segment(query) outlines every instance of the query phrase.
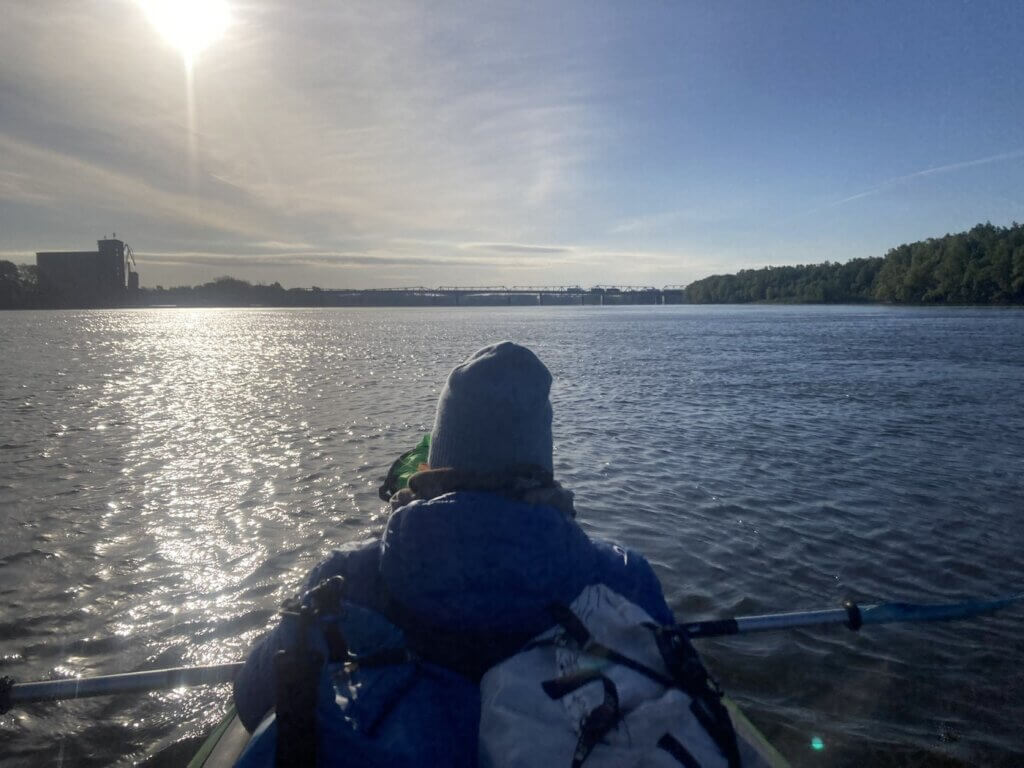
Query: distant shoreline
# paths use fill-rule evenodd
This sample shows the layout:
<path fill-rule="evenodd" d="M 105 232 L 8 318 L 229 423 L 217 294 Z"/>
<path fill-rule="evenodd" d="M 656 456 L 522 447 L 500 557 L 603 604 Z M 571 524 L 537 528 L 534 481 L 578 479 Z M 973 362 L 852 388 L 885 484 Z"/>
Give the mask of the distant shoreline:
<path fill-rule="evenodd" d="M 156 307 L 383 307 L 577 305 L 581 306 L 638 305 L 784 304 L 789 305 L 884 304 L 918 306 L 1024 306 L 1024 223 L 1001 228 L 986 222 L 964 232 L 898 246 L 882 257 L 861 258 L 842 263 L 826 261 L 818 264 L 747 269 L 734 274 L 713 275 L 682 286 L 518 286 L 459 286 L 359 289 L 285 288 L 278 283 L 256 284 L 227 275 L 198 286 L 142 288 L 132 291 L 123 286 L 123 296 L 104 294 L 105 308 Z M 88 308 L 84 296 L 64 296 L 60 307 L 54 298 L 40 292 L 36 268 L 0 261 L 0 308 Z"/>
<path fill-rule="evenodd" d="M 225 310 L 280 309 L 501 309 L 517 308 L 522 309 L 561 307 L 568 308 L 581 306 L 591 308 L 599 306 L 591 304 L 552 303 L 541 305 L 512 304 L 469 304 L 453 305 L 374 304 L 322 305 L 311 306 L 288 304 L 183 304 L 131 305 L 96 307 L 0 307 L 0 311 L 17 312 L 64 312 L 198 309 Z M 860 307 L 936 309 L 979 309 L 983 308 L 1000 309 L 1024 309 L 1024 304 L 1014 303 L 930 303 L 845 301 L 825 302 L 791 301 L 749 301 L 745 302 L 718 302 L 662 304 L 622 303 L 602 305 L 609 308 L 620 307 L 760 307 Z"/>

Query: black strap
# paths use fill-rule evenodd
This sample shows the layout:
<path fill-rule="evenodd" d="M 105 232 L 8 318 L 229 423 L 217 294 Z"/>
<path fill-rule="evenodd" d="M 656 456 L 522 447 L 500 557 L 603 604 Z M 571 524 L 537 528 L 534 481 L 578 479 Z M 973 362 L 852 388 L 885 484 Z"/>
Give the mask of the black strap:
<path fill-rule="evenodd" d="M 681 627 L 668 628 L 649 623 L 644 624 L 653 634 L 666 666 L 672 675 L 671 679 L 628 657 L 595 641 L 580 618 L 564 605 L 555 604 L 550 607 L 552 615 L 584 652 L 627 667 L 666 687 L 678 687 L 692 698 L 691 711 L 712 738 L 727 761 L 729 768 L 739 768 L 741 763 L 736 734 L 728 711 L 722 702 L 722 691 L 708 674 L 695 650 Z M 572 677 L 561 681 L 562 686 L 578 683 Z M 560 681 L 547 681 L 555 687 Z"/>
<path fill-rule="evenodd" d="M 343 576 L 337 575 L 321 581 L 307 593 L 308 602 L 318 615 L 334 615 L 341 609 L 346 592 L 346 582 Z"/>
<path fill-rule="evenodd" d="M 591 640 L 591 634 L 582 621 L 569 607 L 559 603 L 552 603 L 548 610 L 558 624 L 562 626 L 570 637 L 583 649 Z"/>
<path fill-rule="evenodd" d="M 0 679 L 0 715 L 6 714 L 12 707 L 11 695 L 15 681 L 13 677 L 3 675 Z"/>
<path fill-rule="evenodd" d="M 710 636 L 712 637 L 734 635 L 739 633 L 739 626 L 736 619 L 728 618 L 730 619 L 713 620 L 689 623 L 685 627 L 690 638 L 701 638 Z"/>
<path fill-rule="evenodd" d="M 604 693 L 604 698 L 601 704 L 585 716 L 580 725 L 580 735 L 573 755 L 572 768 L 579 768 L 604 736 L 618 724 L 622 717 L 619 707 L 619 699 L 616 687 L 610 679 L 602 675 L 598 677 L 602 682 Z"/>
<path fill-rule="evenodd" d="M 274 658 L 276 678 L 276 724 L 277 728 L 276 763 L 277 768 L 315 768 L 317 763 L 316 752 L 317 738 L 316 731 L 316 706 L 319 678 L 324 659 L 309 647 L 309 630 L 315 616 L 308 606 L 301 606 L 295 620 L 299 622 L 297 644 L 294 648 L 278 651 Z"/>
<path fill-rule="evenodd" d="M 859 630 L 863 624 L 863 618 L 859 606 L 851 600 L 845 600 L 842 607 L 846 610 L 848 618 L 846 625 L 850 630 L 855 631 Z"/>
<path fill-rule="evenodd" d="M 677 686 L 692 698 L 690 710 L 712 738 L 727 761 L 729 768 L 740 768 L 741 760 L 735 730 L 728 711 L 722 701 L 722 692 L 715 681 L 708 674 L 682 627 L 656 627 L 652 629 L 666 665 L 672 673 Z"/>
<path fill-rule="evenodd" d="M 342 662 L 347 660 L 349 651 L 345 637 L 337 621 L 327 617 L 336 617 L 341 612 L 346 592 L 346 583 L 344 577 L 337 575 L 322 581 L 307 593 L 307 598 L 315 613 L 321 620 L 320 624 L 328 646 L 329 662 Z"/>
<path fill-rule="evenodd" d="M 673 687 L 673 680 L 663 675 L 657 671 L 606 646 L 593 640 L 592 636 L 583 623 L 568 607 L 558 604 L 553 604 L 549 609 L 558 622 L 585 653 L 626 667 L 640 674 L 665 687 Z"/>
<path fill-rule="evenodd" d="M 667 752 L 686 768 L 701 768 L 699 761 L 687 750 L 683 744 L 676 739 L 670 734 L 666 732 L 657 743 L 658 747 Z"/>
<path fill-rule="evenodd" d="M 573 674 L 541 682 L 542 688 L 551 699 L 557 700 L 594 681 L 605 678 L 601 672 L 595 669 L 581 670 Z"/>

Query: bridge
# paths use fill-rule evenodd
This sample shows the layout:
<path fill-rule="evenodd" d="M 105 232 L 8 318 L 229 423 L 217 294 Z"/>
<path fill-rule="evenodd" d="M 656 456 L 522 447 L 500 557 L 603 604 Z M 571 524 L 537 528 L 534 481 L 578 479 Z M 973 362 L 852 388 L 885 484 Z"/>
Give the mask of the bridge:
<path fill-rule="evenodd" d="M 365 289 L 340 289 L 324 291 L 332 300 L 342 304 L 376 306 L 383 305 L 521 305 L 526 304 L 549 305 L 597 305 L 678 304 L 685 303 L 685 286 L 675 285 L 661 288 L 641 285 L 599 285 L 587 288 L 576 285 L 491 285 L 487 286 L 447 286 L 433 287 L 417 286 Z"/>

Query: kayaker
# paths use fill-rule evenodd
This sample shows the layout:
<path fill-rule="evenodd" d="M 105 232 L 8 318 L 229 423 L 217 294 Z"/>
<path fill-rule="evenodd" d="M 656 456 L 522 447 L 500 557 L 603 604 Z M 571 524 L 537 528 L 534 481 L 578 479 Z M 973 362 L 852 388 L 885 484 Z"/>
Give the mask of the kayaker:
<path fill-rule="evenodd" d="M 401 629 L 415 656 L 453 671 L 475 685 L 491 666 L 517 652 L 526 642 L 552 624 L 551 604 L 567 605 L 588 585 L 603 585 L 636 604 L 662 625 L 674 623 L 654 571 L 642 556 L 612 544 L 590 539 L 576 522 L 571 493 L 560 486 L 553 477 L 551 373 L 531 350 L 506 340 L 480 349 L 452 370 L 439 397 L 426 470 L 417 473 L 392 502 L 394 508 L 381 538 L 344 545 L 314 568 L 304 583 L 306 591 L 334 576 L 343 577 L 346 604 L 366 609 L 366 630 L 381 615 Z M 274 654 L 285 644 L 283 628 L 279 626 L 255 647 L 234 684 L 235 704 L 243 724 L 252 732 L 275 705 Z M 456 721 L 469 723 L 464 732 L 466 763 L 454 757 L 449 764 L 473 764 L 476 758 L 474 720 L 479 714 L 479 701 L 431 701 L 421 705 L 462 709 L 448 714 Z M 358 612 L 350 611 L 354 636 L 363 631 Z"/>

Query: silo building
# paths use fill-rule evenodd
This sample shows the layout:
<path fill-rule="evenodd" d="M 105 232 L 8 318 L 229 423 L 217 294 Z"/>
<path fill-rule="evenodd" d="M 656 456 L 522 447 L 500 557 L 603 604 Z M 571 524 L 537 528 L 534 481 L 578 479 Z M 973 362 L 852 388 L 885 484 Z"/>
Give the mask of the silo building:
<path fill-rule="evenodd" d="M 138 277 L 126 260 L 131 256 L 131 250 L 123 241 L 111 238 L 98 240 L 98 251 L 80 252 L 38 252 L 36 258 L 40 293 L 47 302 L 54 305 L 68 307 L 111 307 L 122 306 L 127 302 L 129 286 L 138 287 Z"/>

